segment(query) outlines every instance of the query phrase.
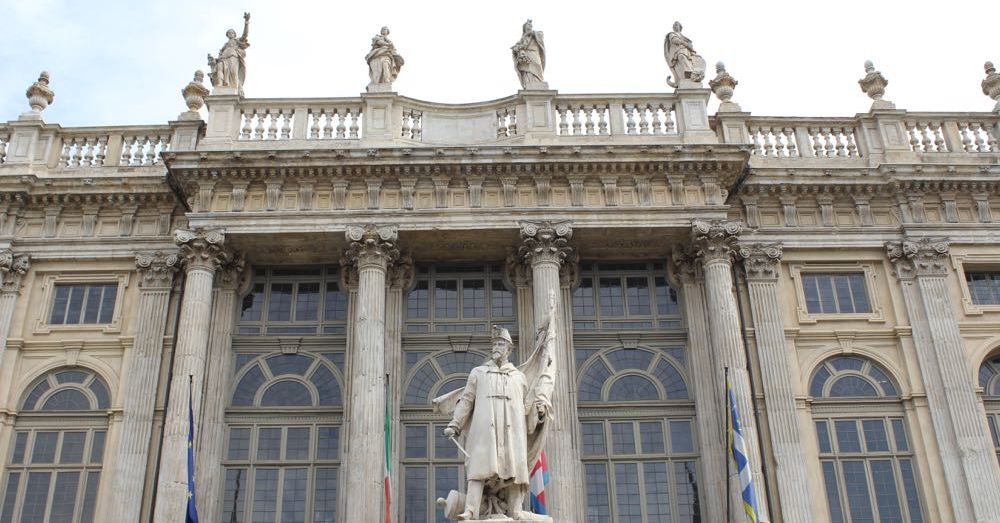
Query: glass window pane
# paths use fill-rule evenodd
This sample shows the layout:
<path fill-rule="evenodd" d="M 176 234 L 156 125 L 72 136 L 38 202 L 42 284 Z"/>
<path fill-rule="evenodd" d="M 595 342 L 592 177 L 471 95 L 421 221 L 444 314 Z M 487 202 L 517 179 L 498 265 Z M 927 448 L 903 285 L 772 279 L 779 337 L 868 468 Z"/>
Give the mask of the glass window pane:
<path fill-rule="evenodd" d="M 458 450 L 454 443 L 448 438 L 444 436 L 443 432 L 446 425 L 434 425 L 431 429 L 434 435 L 434 458 L 458 458 Z M 445 492 L 445 497 L 447 497 L 447 492 Z"/>
<path fill-rule="evenodd" d="M 49 323 L 55 325 L 65 323 L 66 315 L 66 309 L 68 305 L 71 286 L 65 285 L 56 285 L 54 291 L 53 305 Z"/>
<path fill-rule="evenodd" d="M 285 454 L 285 460 L 308 460 L 311 446 L 311 428 L 307 427 L 291 427 L 287 429 L 287 436 Z"/>
<path fill-rule="evenodd" d="M 670 428 L 671 448 L 674 453 L 691 453 L 695 452 L 692 434 L 692 426 L 690 421 L 685 420 L 670 421 Z"/>
<path fill-rule="evenodd" d="M 99 318 L 99 323 L 110 323 L 112 320 L 118 288 L 118 284 L 107 284 L 105 287 L 102 298 L 100 317 Z"/>
<path fill-rule="evenodd" d="M 82 311 L 85 294 L 86 286 L 82 285 L 71 285 L 69 293 L 69 303 L 67 307 L 66 320 L 65 324 L 79 324 Z"/>
<path fill-rule="evenodd" d="M 587 502 L 587 522 L 605 522 L 611 520 L 610 513 L 610 507 L 606 466 L 603 464 L 586 463 L 585 468 Z"/>
<path fill-rule="evenodd" d="M 264 304 L 265 288 L 263 283 L 257 283 L 253 285 L 251 292 L 244 297 L 241 306 L 241 321 L 261 321 L 263 302 Z"/>
<path fill-rule="evenodd" d="M 873 460 L 871 464 L 872 483 L 874 487 L 876 505 L 878 509 L 880 522 L 887 523 L 904 522 L 903 515 L 898 493 L 895 475 L 891 460 Z"/>
<path fill-rule="evenodd" d="M 428 427 L 424 425 L 407 425 L 405 429 L 405 451 L 404 456 L 407 458 L 424 458 L 428 456 L 427 443 L 427 431 Z"/>
<path fill-rule="evenodd" d="M 296 381 L 287 380 L 285 381 L 280 381 L 269 387 L 262 396 L 260 403 L 261 407 L 272 407 L 279 406 L 290 407 L 295 406 L 304 407 L 313 406 L 314 402 L 310 391 L 302 384 Z"/>
<path fill-rule="evenodd" d="M 256 468 L 255 475 L 252 510 L 252 521 L 255 523 L 274 523 L 276 518 L 278 487 L 278 469 L 270 469 Z"/>
<path fill-rule="evenodd" d="M 902 481 L 907 501 L 907 506 L 911 523 L 923 523 L 921 505 L 917 489 L 911 460 L 902 458 L 899 462 Z"/>
<path fill-rule="evenodd" d="M 820 301 L 817 279 L 815 275 L 804 275 L 802 277 L 802 284 L 806 302 L 807 310 L 810 314 L 815 314 L 823 312 Z"/>
<path fill-rule="evenodd" d="M 866 450 L 869 452 L 889 452 L 889 442 L 884 420 L 877 419 L 875 420 L 862 420 L 862 427 L 865 438 Z"/>
<path fill-rule="evenodd" d="M 405 521 L 408 523 L 427 523 L 427 468 L 423 466 L 405 466 L 405 473 L 404 499 L 405 507 Z"/>
<path fill-rule="evenodd" d="M 58 436 L 58 432 L 36 432 L 31 462 L 34 464 L 47 463 L 54 463 Z"/>
<path fill-rule="evenodd" d="M 436 280 L 435 285 L 434 297 L 435 305 L 435 318 L 458 318 L 458 284 L 457 280 Z"/>
<path fill-rule="evenodd" d="M 229 523 L 244 523 L 244 507 L 245 503 L 248 477 L 247 470 L 243 468 L 228 468 L 226 472 L 222 506 L 222 521 Z"/>
<path fill-rule="evenodd" d="M 634 463 L 615 463 L 614 467 L 615 473 L 615 497 L 617 512 L 620 519 L 624 521 L 638 521 L 642 514 L 639 488 L 638 465 Z"/>
<path fill-rule="evenodd" d="M 623 291 L 620 278 L 599 278 L 599 295 L 600 311 L 602 316 L 624 316 Z"/>
<path fill-rule="evenodd" d="M 852 523 L 874 522 L 874 518 L 871 505 L 871 500 L 867 477 L 867 473 L 864 462 L 860 461 L 841 461 L 844 484 L 844 489 Z"/>
<path fill-rule="evenodd" d="M 823 397 L 824 395 L 823 390 L 827 381 L 831 375 L 830 371 L 825 366 L 821 366 L 816 372 L 812 380 L 810 387 L 810 395 L 814 397 Z"/>
<path fill-rule="evenodd" d="M 850 276 L 850 281 L 854 306 L 854 311 L 857 313 L 870 313 L 871 309 L 866 290 L 864 273 L 852 273 Z"/>
<path fill-rule="evenodd" d="M 834 289 L 838 306 L 838 312 L 843 313 L 855 313 L 852 297 L 850 290 L 849 275 L 845 274 L 832 275 Z"/>
<path fill-rule="evenodd" d="M 314 362 L 314 358 L 312 357 L 300 354 L 280 354 L 269 356 L 266 360 L 273 376 L 288 375 L 292 375 L 303 376 L 309 368 Z"/>
<path fill-rule="evenodd" d="M 17 432 L 11 461 L 12 464 L 19 464 L 23 462 L 28 436 L 28 432 Z"/>
<path fill-rule="evenodd" d="M 319 395 L 319 405 L 325 406 L 342 405 L 342 395 L 339 382 L 331 371 L 326 366 L 318 366 L 309 379 L 316 387 Z"/>
<path fill-rule="evenodd" d="M 94 515 L 97 499 L 97 495 L 100 482 L 100 472 L 94 471 L 87 474 L 86 484 L 84 494 L 84 500 L 81 515 L 80 523 L 92 523 L 94 519 Z"/>
<path fill-rule="evenodd" d="M 640 446 L 642 454 L 661 454 L 665 453 L 665 447 L 663 429 L 661 422 L 656 421 L 652 422 L 640 422 Z M 671 426 L 671 432 L 675 429 Z"/>
<path fill-rule="evenodd" d="M 85 303 L 82 323 L 89 324 L 97 323 L 102 301 L 101 299 L 103 288 L 102 286 L 89 286 L 85 288 Z"/>
<path fill-rule="evenodd" d="M 463 310 L 462 315 L 464 319 L 477 318 L 485 318 L 486 314 L 486 292 L 484 280 L 462 280 L 462 306 Z"/>
<path fill-rule="evenodd" d="M 815 423 L 818 439 L 820 453 L 829 453 L 833 451 L 831 446 L 827 420 L 817 420 Z"/>
<path fill-rule="evenodd" d="M 839 420 L 834 422 L 839 452 L 843 453 L 848 452 L 861 452 L 862 450 L 856 422 L 853 420 Z"/>
<path fill-rule="evenodd" d="M 272 283 L 270 291 L 267 321 L 289 321 L 291 314 L 291 302 L 293 285 L 290 283 Z"/>
<path fill-rule="evenodd" d="M 617 402 L 628 401 L 652 401 L 660 399 L 660 395 L 655 385 L 648 379 L 642 376 L 634 375 L 627 375 L 616 380 L 609 389 L 608 394 L 608 400 Z"/>
<path fill-rule="evenodd" d="M 284 480 L 282 486 L 282 496 L 281 523 L 305 523 L 306 519 L 306 505 L 308 470 L 304 468 L 294 468 L 290 469 L 286 468 L 284 471 Z"/>
<path fill-rule="evenodd" d="M 407 319 L 422 318 L 427 318 L 429 314 L 429 303 L 428 281 L 417 281 L 413 290 L 410 291 L 407 298 Z"/>
<path fill-rule="evenodd" d="M 320 283 L 299 283 L 295 300 L 295 321 L 315 321 L 318 319 L 320 298 Z"/>
<path fill-rule="evenodd" d="M 630 315 L 650 315 L 651 313 L 648 278 L 644 276 L 642 277 L 630 277 L 626 278 L 628 313 Z"/>
<path fill-rule="evenodd" d="M 582 441 L 582 453 L 586 456 L 602 456 L 606 454 L 605 443 L 604 423 L 584 423 L 581 425 Z"/>
<path fill-rule="evenodd" d="M 612 443 L 612 454 L 636 454 L 634 431 L 634 424 L 631 422 L 623 423 L 611 423 Z"/>
<path fill-rule="evenodd" d="M 23 499 L 23 503 L 21 517 L 21 522 L 39 522 L 43 521 L 48 500 L 51 472 L 31 472 L 28 476 L 26 488 Z"/>
<path fill-rule="evenodd" d="M 348 298 L 347 293 L 341 292 L 337 283 L 333 282 L 328 282 L 326 288 L 325 306 L 324 316 L 325 320 L 330 321 L 347 320 Z"/>
<path fill-rule="evenodd" d="M 110 398 L 106 388 L 102 381 L 96 378 L 89 384 L 88 388 L 95 396 L 97 400 L 97 409 L 106 409 L 110 407 Z"/>
<path fill-rule="evenodd" d="M 819 289 L 821 312 L 829 314 L 838 312 L 833 286 L 833 280 L 831 275 L 817 275 L 817 285 Z"/>
<path fill-rule="evenodd" d="M 666 463 L 660 462 L 648 462 L 643 464 L 644 486 L 646 502 L 647 521 L 651 523 L 667 523 L 671 522 L 670 501 L 667 467 Z"/>
<path fill-rule="evenodd" d="M 13 514 L 18 497 L 17 495 L 20 482 L 21 472 L 10 472 L 7 477 L 3 499 L 3 504 L 0 511 L 0 523 L 13 523 Z"/>
<path fill-rule="evenodd" d="M 846 375 L 836 379 L 830 389 L 829 397 L 877 397 L 880 395 L 873 385 L 868 381 L 855 375 Z"/>
<path fill-rule="evenodd" d="M 339 427 L 333 426 L 318 426 L 317 449 L 317 460 L 333 460 L 338 458 L 339 452 Z"/>
<path fill-rule="evenodd" d="M 104 449 L 106 436 L 106 432 L 102 430 L 94 432 L 90 459 L 91 463 L 101 463 L 103 459 Z"/>
<path fill-rule="evenodd" d="M 678 515 L 678 521 L 686 522 L 695 521 L 699 503 L 698 488 L 698 481 L 695 461 L 674 462 L 674 475 L 677 495 Z"/>
<path fill-rule="evenodd" d="M 74 464 L 83 462 L 84 450 L 87 432 L 64 432 L 60 456 L 59 463 L 64 464 Z"/>
<path fill-rule="evenodd" d="M 266 382 L 266 378 L 258 365 L 254 365 L 243 375 L 234 391 L 232 402 L 233 406 L 251 406 L 254 401 L 258 388 Z"/>
<path fill-rule="evenodd" d="M 573 316 L 577 317 L 591 317 L 595 315 L 593 281 L 591 278 L 581 278 L 581 283 L 572 293 Z"/>
<path fill-rule="evenodd" d="M 227 459 L 232 460 L 245 460 L 249 459 L 250 438 L 250 428 L 231 428 L 229 438 L 228 455 Z"/>
<path fill-rule="evenodd" d="M 493 317 L 513 317 L 515 314 L 513 293 L 504 286 L 502 280 L 494 279 L 491 285 L 491 305 Z"/>
<path fill-rule="evenodd" d="M 257 460 L 279 460 L 281 453 L 282 428 L 260 428 L 258 432 L 257 455 Z"/>
<path fill-rule="evenodd" d="M 313 520 L 318 523 L 323 522 L 332 522 L 336 520 L 337 498 L 337 468 L 318 468 L 316 471 L 316 477 L 314 491 L 314 505 Z"/>
<path fill-rule="evenodd" d="M 434 470 L 434 486 L 435 484 L 433 499 L 442 498 L 447 498 L 449 492 L 459 484 L 459 466 L 437 466 Z M 444 519 L 440 517 L 442 511 L 436 508 L 435 512 L 438 516 L 439 521 Z"/>
<path fill-rule="evenodd" d="M 670 287 L 666 279 L 662 277 L 657 277 L 654 279 L 657 308 L 657 313 L 662 316 L 669 315 L 680 315 L 679 306 L 677 298 L 676 291 Z"/>
<path fill-rule="evenodd" d="M 838 480 L 834 462 L 830 461 L 823 461 L 822 464 L 826 494 L 831 523 L 844 523 L 843 511 L 839 491 Z"/>
<path fill-rule="evenodd" d="M 71 523 L 75 510 L 80 477 L 80 471 L 66 471 L 57 473 L 55 486 L 51 503 L 50 516 L 49 523 Z"/>
<path fill-rule="evenodd" d="M 57 410 L 91 410 L 92 406 L 90 400 L 79 390 L 66 388 L 66 389 L 60 390 L 49 397 L 42 406 L 42 410 L 52 411 Z"/>

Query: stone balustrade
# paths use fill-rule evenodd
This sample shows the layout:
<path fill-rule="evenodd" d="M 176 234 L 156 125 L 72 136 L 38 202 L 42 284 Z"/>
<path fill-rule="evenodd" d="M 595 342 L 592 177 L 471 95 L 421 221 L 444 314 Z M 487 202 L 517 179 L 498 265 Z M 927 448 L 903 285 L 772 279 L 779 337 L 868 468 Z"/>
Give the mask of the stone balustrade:
<path fill-rule="evenodd" d="M 122 135 L 121 152 L 118 165 L 123 166 L 150 166 L 159 164 L 161 160 L 161 153 L 170 150 L 171 133 L 169 128 L 164 129 L 152 128 L 138 132 L 130 132 Z"/>
<path fill-rule="evenodd" d="M 324 99 L 245 99 L 239 102 L 239 127 L 233 130 L 232 137 L 242 142 L 259 141 L 320 140 L 358 140 L 362 132 L 362 101 L 358 98 L 326 98 Z"/>
<path fill-rule="evenodd" d="M 674 111 L 676 98 L 670 95 L 657 94 L 652 95 L 560 95 L 555 100 L 555 119 L 557 123 L 556 132 L 557 136 L 635 136 L 676 135 L 678 131 Z"/>

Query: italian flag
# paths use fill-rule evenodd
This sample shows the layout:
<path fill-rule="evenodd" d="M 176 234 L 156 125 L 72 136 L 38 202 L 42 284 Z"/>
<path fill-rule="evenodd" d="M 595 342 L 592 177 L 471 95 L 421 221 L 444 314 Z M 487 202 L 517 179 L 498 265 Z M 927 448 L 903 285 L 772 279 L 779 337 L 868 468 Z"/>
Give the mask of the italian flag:
<path fill-rule="evenodd" d="M 391 491 L 390 487 L 391 483 L 390 479 L 391 475 L 391 415 L 389 394 L 388 396 L 388 389 L 385 398 L 384 444 L 385 449 L 384 464 L 384 494 L 385 516 L 385 523 L 392 523 L 391 508 Z M 388 379 L 387 381 L 386 390 L 388 387 Z"/>

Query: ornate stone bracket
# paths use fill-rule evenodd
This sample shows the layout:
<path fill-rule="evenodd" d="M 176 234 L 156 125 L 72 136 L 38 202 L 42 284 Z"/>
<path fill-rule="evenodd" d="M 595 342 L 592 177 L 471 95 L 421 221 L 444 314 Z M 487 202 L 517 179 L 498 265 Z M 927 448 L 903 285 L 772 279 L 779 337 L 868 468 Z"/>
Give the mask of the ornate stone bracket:
<path fill-rule="evenodd" d="M 941 238 L 922 238 L 916 239 L 905 238 L 900 242 L 887 242 L 886 247 L 888 258 L 895 266 L 898 278 L 907 279 L 919 276 L 944 276 L 948 274 L 949 254 L 949 244 L 947 239 Z"/>
<path fill-rule="evenodd" d="M 568 244 L 572 236 L 572 227 L 569 221 L 551 222 L 545 222 L 522 222 L 520 234 L 522 244 L 518 249 L 518 256 L 526 263 L 530 265 L 542 263 L 553 263 L 561 266 L 565 261 L 574 259 L 575 249 Z"/>
<path fill-rule="evenodd" d="M 348 226 L 346 233 L 348 246 L 341 260 L 341 265 L 346 268 L 361 269 L 367 266 L 374 265 L 385 270 L 400 257 L 400 253 L 397 246 L 398 232 L 396 225 L 380 225 L 370 224 L 365 226 Z"/>
<path fill-rule="evenodd" d="M 411 255 L 408 253 L 399 257 L 394 264 L 389 267 L 389 287 L 401 289 L 404 293 L 412 289 L 415 282 L 415 265 Z"/>
<path fill-rule="evenodd" d="M 175 275 L 180 265 L 180 260 L 177 253 L 149 252 L 141 252 L 136 254 L 135 263 L 140 276 L 139 286 L 144 289 L 151 288 L 171 288 Z"/>
<path fill-rule="evenodd" d="M 694 249 L 689 246 L 680 246 L 672 250 L 670 257 L 670 268 L 672 276 L 681 284 L 694 283 L 703 278 L 702 268 Z"/>
<path fill-rule="evenodd" d="M 777 280 L 780 270 L 780 262 L 782 254 L 782 245 L 778 243 L 741 244 L 738 249 L 738 256 L 742 259 L 748 280 L 767 280 L 772 281 Z"/>
<path fill-rule="evenodd" d="M 184 263 L 188 271 L 195 269 L 214 271 L 218 268 L 232 261 L 233 253 L 224 247 L 225 233 L 222 229 L 205 229 L 199 228 L 194 230 L 180 229 L 175 230 L 174 238 L 180 249 L 179 257 Z"/>
<path fill-rule="evenodd" d="M 702 259 L 705 264 L 717 261 L 730 261 L 737 248 L 738 237 L 744 228 L 740 221 L 719 220 L 711 221 L 693 220 L 691 238 L 694 249 L 694 255 Z"/>
<path fill-rule="evenodd" d="M 230 290 L 236 290 L 239 295 L 241 290 L 249 290 L 250 271 L 247 270 L 247 264 L 243 255 L 239 253 L 233 253 L 232 258 L 220 266 L 214 283 L 220 288 Z"/>
<path fill-rule="evenodd" d="M 0 274 L 2 274 L 2 283 L 0 283 L 0 292 L 9 293 L 19 293 L 23 276 L 27 273 L 30 268 L 30 256 L 26 254 L 15 254 L 9 250 L 4 250 L 0 252 Z"/>

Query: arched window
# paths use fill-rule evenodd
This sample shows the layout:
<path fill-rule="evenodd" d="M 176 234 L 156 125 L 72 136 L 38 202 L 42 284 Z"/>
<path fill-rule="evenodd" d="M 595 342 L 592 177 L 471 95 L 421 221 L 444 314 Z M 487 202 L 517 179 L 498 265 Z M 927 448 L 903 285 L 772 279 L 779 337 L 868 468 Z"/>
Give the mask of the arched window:
<path fill-rule="evenodd" d="M 107 411 L 111 406 L 108 386 L 93 371 L 76 367 L 50 372 L 38 379 L 28 388 L 21 405 L 14 431 L 13 448 L 7 463 L 0 513 L 0 522 L 29 521 L 45 522 L 70 521 L 84 523 L 92 522 L 99 487 L 107 426 Z"/>
<path fill-rule="evenodd" d="M 237 353 L 235 383 L 227 416 L 229 421 L 227 453 L 224 458 L 226 475 L 222 506 L 223 521 L 316 522 L 334 521 L 336 516 L 342 398 L 342 379 L 344 352 L 318 353 Z"/>
<path fill-rule="evenodd" d="M 448 492 L 465 483 L 463 461 L 455 444 L 442 434 L 449 418 L 431 413 L 431 401 L 436 397 L 464 387 L 469 371 L 488 360 L 487 354 L 478 351 L 456 352 L 450 350 L 433 352 L 416 350 L 405 352 L 406 379 L 403 384 L 401 415 L 403 443 L 401 455 L 403 484 L 401 497 L 402 501 L 403 520 L 409 523 L 423 523 L 444 521 L 442 510 L 434 502 L 439 497 L 447 497 Z"/>
<path fill-rule="evenodd" d="M 913 454 L 897 386 L 883 368 L 868 359 L 854 356 L 837 356 L 824 361 L 814 370 L 810 383 L 810 393 L 830 517 L 833 523 L 881 521 L 922 522 L 923 518 Z"/>
<path fill-rule="evenodd" d="M 979 384 L 983 389 L 983 397 L 992 441 L 994 446 L 998 461 L 1000 461 L 1000 355 L 996 355 L 983 363 L 979 371 Z"/>
<path fill-rule="evenodd" d="M 582 437 L 581 448 L 586 480 L 588 521 L 697 521 L 697 449 L 694 433 L 694 406 L 684 374 L 684 350 L 679 348 L 614 347 L 602 350 L 576 349 L 579 360 L 578 395 Z"/>

